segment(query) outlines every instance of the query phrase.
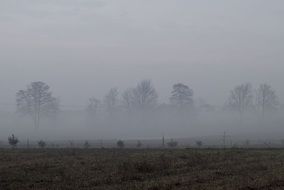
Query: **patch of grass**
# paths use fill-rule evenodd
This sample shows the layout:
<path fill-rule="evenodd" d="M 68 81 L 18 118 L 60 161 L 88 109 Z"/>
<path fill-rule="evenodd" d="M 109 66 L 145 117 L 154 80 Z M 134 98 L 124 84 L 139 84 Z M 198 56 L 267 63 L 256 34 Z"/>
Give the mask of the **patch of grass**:
<path fill-rule="evenodd" d="M 45 149 L 23 150 L 19 149 L 9 150 L 5 149 L 0 151 L 0 189 L 8 189 L 12 190 L 17 189 L 25 190 L 38 189 L 106 189 L 141 190 L 143 189 L 156 190 L 213 189 L 284 189 L 284 150 L 230 149 L 231 150 L 205 149 L 170 150 L 118 149 Z"/>

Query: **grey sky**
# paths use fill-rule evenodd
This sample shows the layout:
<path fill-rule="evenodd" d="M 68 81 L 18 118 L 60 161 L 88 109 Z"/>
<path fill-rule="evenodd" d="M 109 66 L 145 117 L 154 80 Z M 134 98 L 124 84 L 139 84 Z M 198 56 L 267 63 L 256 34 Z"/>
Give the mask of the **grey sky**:
<path fill-rule="evenodd" d="M 55 96 L 60 97 L 63 104 L 84 105 L 89 97 L 94 96 L 101 98 L 110 87 L 117 87 L 122 90 L 134 85 L 141 79 L 152 79 L 159 93 L 161 102 L 167 101 L 173 82 L 183 82 L 194 88 L 196 97 L 201 97 L 213 104 L 223 104 L 228 95 L 230 89 L 236 84 L 249 81 L 254 85 L 264 82 L 272 84 L 282 100 L 284 96 L 283 78 L 284 62 L 284 26 L 283 22 L 284 14 L 284 1 L 280 0 L 218 0 L 214 1 L 210 0 L 108 0 L 102 1 L 88 0 L 0 0 L 0 72 L 1 102 L 14 103 L 16 91 L 33 81 L 41 80 L 49 84 L 53 89 Z"/>

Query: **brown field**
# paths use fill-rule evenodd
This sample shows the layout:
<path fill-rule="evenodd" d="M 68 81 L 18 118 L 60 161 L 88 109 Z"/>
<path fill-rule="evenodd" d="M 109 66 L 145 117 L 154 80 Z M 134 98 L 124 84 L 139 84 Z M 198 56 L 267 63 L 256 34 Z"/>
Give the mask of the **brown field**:
<path fill-rule="evenodd" d="M 208 149 L 196 150 L 192 149 L 174 150 L 164 150 L 96 149 L 83 150 L 77 149 L 52 149 L 14 150 L 2 149 L 0 152 L 0 189 L 3 190 L 9 189 L 13 190 L 38 189 L 72 189 L 76 190 L 81 189 L 107 189 L 136 190 L 147 189 L 151 190 L 190 189 L 241 189 L 245 190 L 260 189 L 284 189 L 284 150 L 276 149 L 267 150 L 247 149 L 234 149 L 226 150 Z"/>

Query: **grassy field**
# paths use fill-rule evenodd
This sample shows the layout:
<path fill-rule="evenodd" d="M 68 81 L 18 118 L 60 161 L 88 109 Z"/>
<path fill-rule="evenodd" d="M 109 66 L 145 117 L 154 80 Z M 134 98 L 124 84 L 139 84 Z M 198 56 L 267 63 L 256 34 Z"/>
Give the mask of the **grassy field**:
<path fill-rule="evenodd" d="M 99 189 L 109 189 L 134 190 L 147 189 L 151 190 L 190 189 L 246 189 L 250 190 L 255 189 L 284 189 L 284 150 L 248 150 L 244 149 L 220 150 L 209 149 L 199 150 L 187 149 L 181 150 L 145 150 L 91 149 L 87 150 L 73 149 L 49 149 L 43 150 L 37 149 L 23 150 L 19 149 L 12 150 L 4 149 L 0 151 L 0 189 L 15 189 L 19 190 L 32 189 Z"/>

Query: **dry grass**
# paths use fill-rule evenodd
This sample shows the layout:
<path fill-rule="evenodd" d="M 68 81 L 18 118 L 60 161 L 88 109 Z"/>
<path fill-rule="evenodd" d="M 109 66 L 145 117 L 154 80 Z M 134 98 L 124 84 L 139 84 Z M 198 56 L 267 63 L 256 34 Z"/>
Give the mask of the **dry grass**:
<path fill-rule="evenodd" d="M 107 149 L 97 150 L 61 149 L 45 150 L 1 150 L 0 155 L 0 189 L 22 190 L 29 189 L 100 189 L 109 189 L 134 190 L 147 189 L 151 190 L 190 189 L 262 189 L 284 189 L 284 150 L 176 150 L 126 150 Z"/>

